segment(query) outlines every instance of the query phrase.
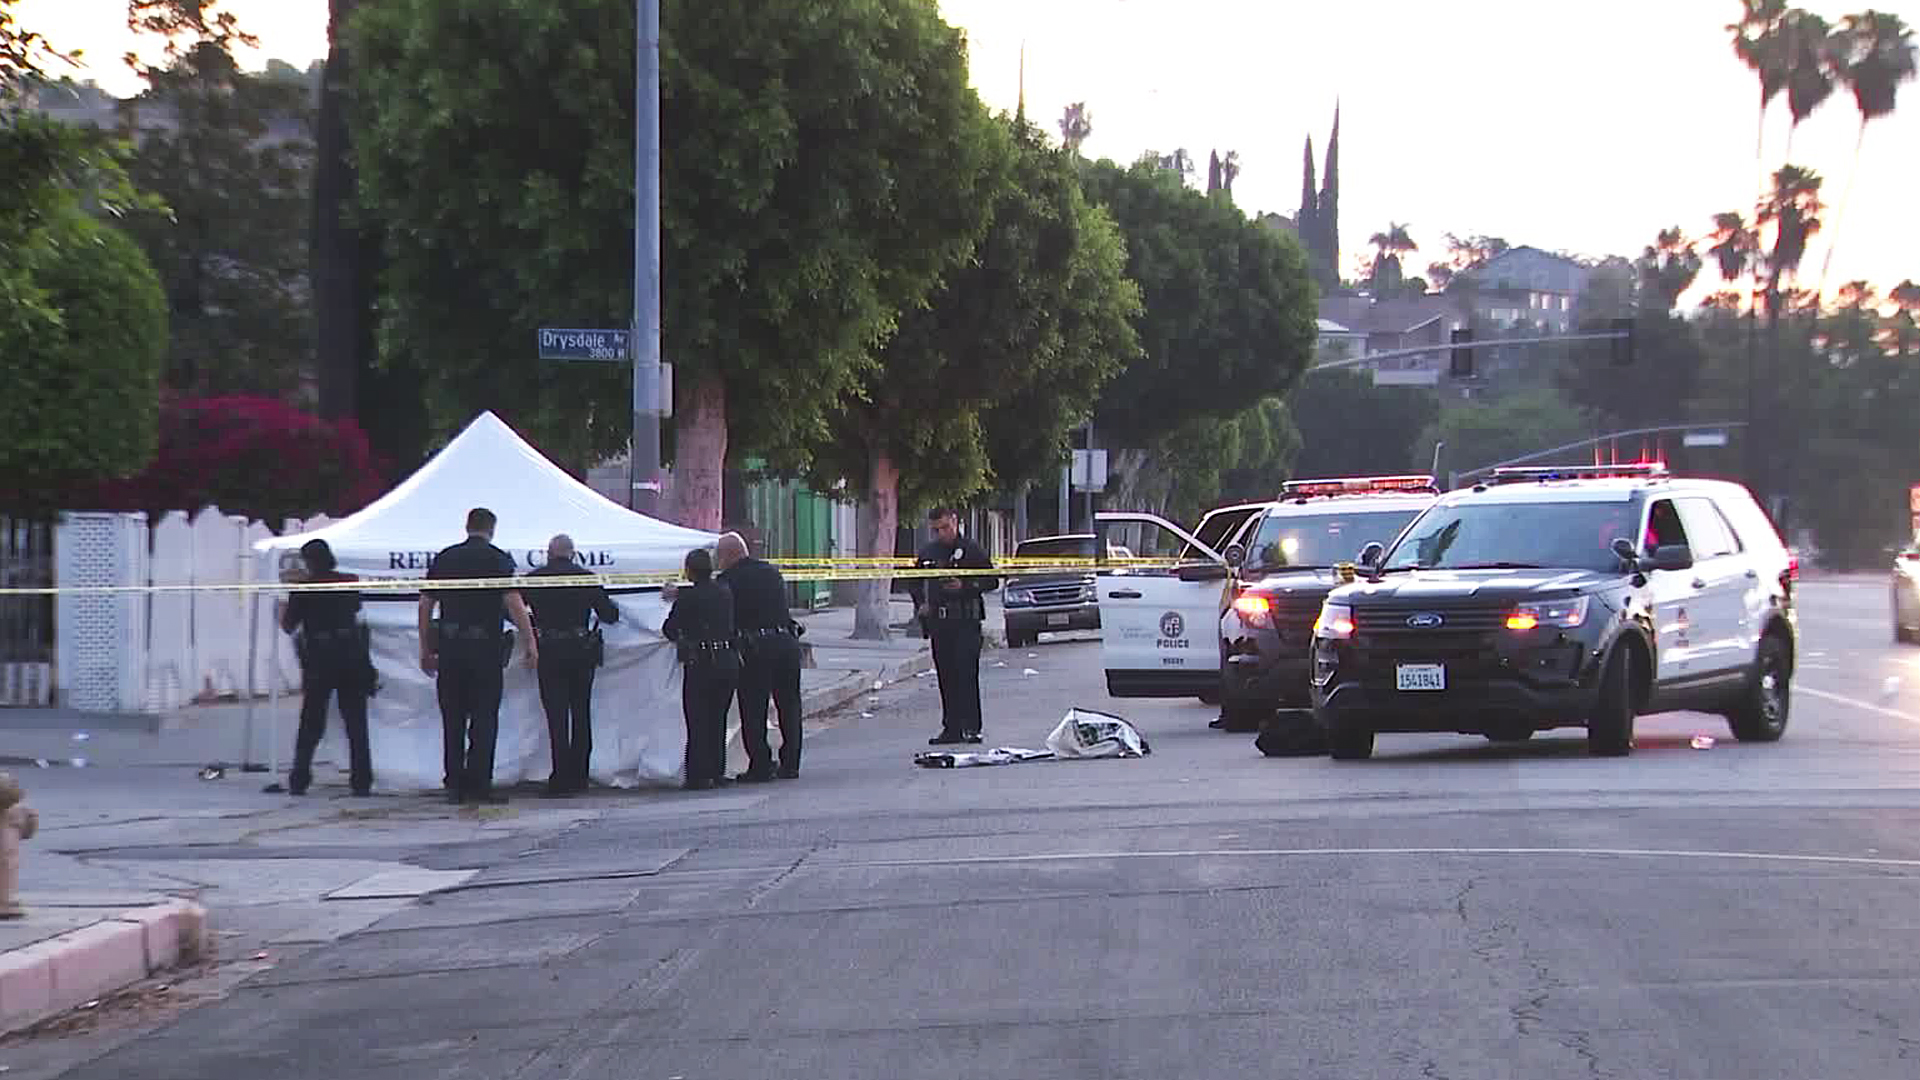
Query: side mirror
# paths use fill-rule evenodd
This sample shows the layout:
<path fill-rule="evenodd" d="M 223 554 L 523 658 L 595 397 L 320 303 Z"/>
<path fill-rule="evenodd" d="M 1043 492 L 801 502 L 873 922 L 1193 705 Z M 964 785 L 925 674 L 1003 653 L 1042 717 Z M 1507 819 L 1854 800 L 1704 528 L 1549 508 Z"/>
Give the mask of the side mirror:
<path fill-rule="evenodd" d="M 1384 545 L 1376 541 L 1368 543 L 1360 552 L 1358 558 L 1359 565 L 1371 569 L 1377 568 L 1384 561 L 1385 551 Z"/>
<path fill-rule="evenodd" d="M 1631 541 L 1625 538 L 1615 538 L 1610 546 L 1613 553 L 1630 567 L 1636 567 L 1639 561 L 1639 557 L 1634 545 Z"/>
<path fill-rule="evenodd" d="M 1656 548 L 1651 561 L 1651 569 L 1663 571 L 1683 571 L 1691 568 L 1694 564 L 1689 545 L 1667 545 Z"/>
<path fill-rule="evenodd" d="M 1184 582 L 1206 582 L 1224 580 L 1228 575 L 1227 567 L 1209 562 L 1198 564 L 1191 564 L 1179 567 L 1176 573 L 1177 578 Z"/>
<path fill-rule="evenodd" d="M 1222 554 L 1227 566 L 1236 570 L 1245 564 L 1246 550 L 1243 544 L 1236 543 L 1228 545 Z"/>

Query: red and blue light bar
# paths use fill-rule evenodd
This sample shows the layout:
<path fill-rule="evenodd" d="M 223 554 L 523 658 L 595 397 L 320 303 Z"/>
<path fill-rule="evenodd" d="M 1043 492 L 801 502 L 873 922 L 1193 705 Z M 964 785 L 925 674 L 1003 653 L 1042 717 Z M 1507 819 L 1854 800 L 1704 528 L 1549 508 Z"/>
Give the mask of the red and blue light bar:
<path fill-rule="evenodd" d="M 1432 475 L 1395 475 L 1388 476 L 1335 478 L 1285 481 L 1282 486 L 1281 498 L 1290 498 L 1375 493 L 1440 493 Z"/>
<path fill-rule="evenodd" d="M 1505 467 L 1493 469 L 1492 479 L 1495 483 L 1558 480 L 1622 478 L 1645 479 L 1665 479 L 1669 474 L 1665 464 L 1658 462 L 1580 466 Z"/>

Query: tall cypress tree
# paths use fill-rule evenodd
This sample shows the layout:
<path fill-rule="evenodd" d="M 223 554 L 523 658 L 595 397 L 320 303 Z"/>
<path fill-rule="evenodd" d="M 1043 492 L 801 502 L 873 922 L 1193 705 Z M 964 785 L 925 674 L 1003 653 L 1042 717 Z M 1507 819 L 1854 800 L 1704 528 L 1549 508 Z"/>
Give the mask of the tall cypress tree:
<path fill-rule="evenodd" d="M 1297 217 L 1297 229 L 1302 242 L 1308 253 L 1318 256 L 1320 248 L 1320 238 L 1318 224 L 1315 165 L 1310 134 L 1305 141 L 1303 159 L 1303 185 L 1300 208 Z"/>
<path fill-rule="evenodd" d="M 1332 268 L 1332 280 L 1338 283 L 1340 250 L 1338 224 L 1338 146 L 1340 113 L 1337 102 L 1334 123 L 1328 146 L 1323 184 L 1317 204 L 1317 216 L 1320 238 L 1324 246 L 1322 253 L 1327 265 Z"/>

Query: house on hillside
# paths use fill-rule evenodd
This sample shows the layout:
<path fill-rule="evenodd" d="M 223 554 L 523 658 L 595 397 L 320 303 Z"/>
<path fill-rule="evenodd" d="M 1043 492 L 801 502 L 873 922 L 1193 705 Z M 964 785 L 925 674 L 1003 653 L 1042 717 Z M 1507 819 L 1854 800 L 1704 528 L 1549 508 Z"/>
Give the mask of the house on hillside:
<path fill-rule="evenodd" d="M 1578 301 L 1588 288 L 1592 270 L 1577 260 L 1529 246 L 1510 248 L 1482 266 L 1456 275 L 1447 293 L 1460 299 L 1470 310 L 1476 324 L 1502 331 L 1523 327 L 1568 334 L 1574 328 Z"/>
<path fill-rule="evenodd" d="M 1315 358 L 1322 363 L 1332 359 L 1335 348 L 1351 356 L 1433 346 L 1432 351 L 1356 365 L 1356 369 L 1372 372 L 1377 385 L 1436 387 L 1447 369 L 1452 330 L 1468 325 L 1467 313 L 1449 296 L 1429 296 L 1381 301 L 1364 294 L 1323 297 L 1319 302 L 1320 336 Z"/>

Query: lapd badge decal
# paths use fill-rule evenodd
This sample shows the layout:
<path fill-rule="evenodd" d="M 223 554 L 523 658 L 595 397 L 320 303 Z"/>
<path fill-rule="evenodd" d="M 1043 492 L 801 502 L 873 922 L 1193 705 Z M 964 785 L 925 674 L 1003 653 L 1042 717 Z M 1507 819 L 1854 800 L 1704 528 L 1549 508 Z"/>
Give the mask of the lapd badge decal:
<path fill-rule="evenodd" d="M 1184 618 L 1177 612 L 1169 611 L 1162 615 L 1159 624 L 1160 633 L 1163 638 L 1181 638 L 1184 634 Z"/>

